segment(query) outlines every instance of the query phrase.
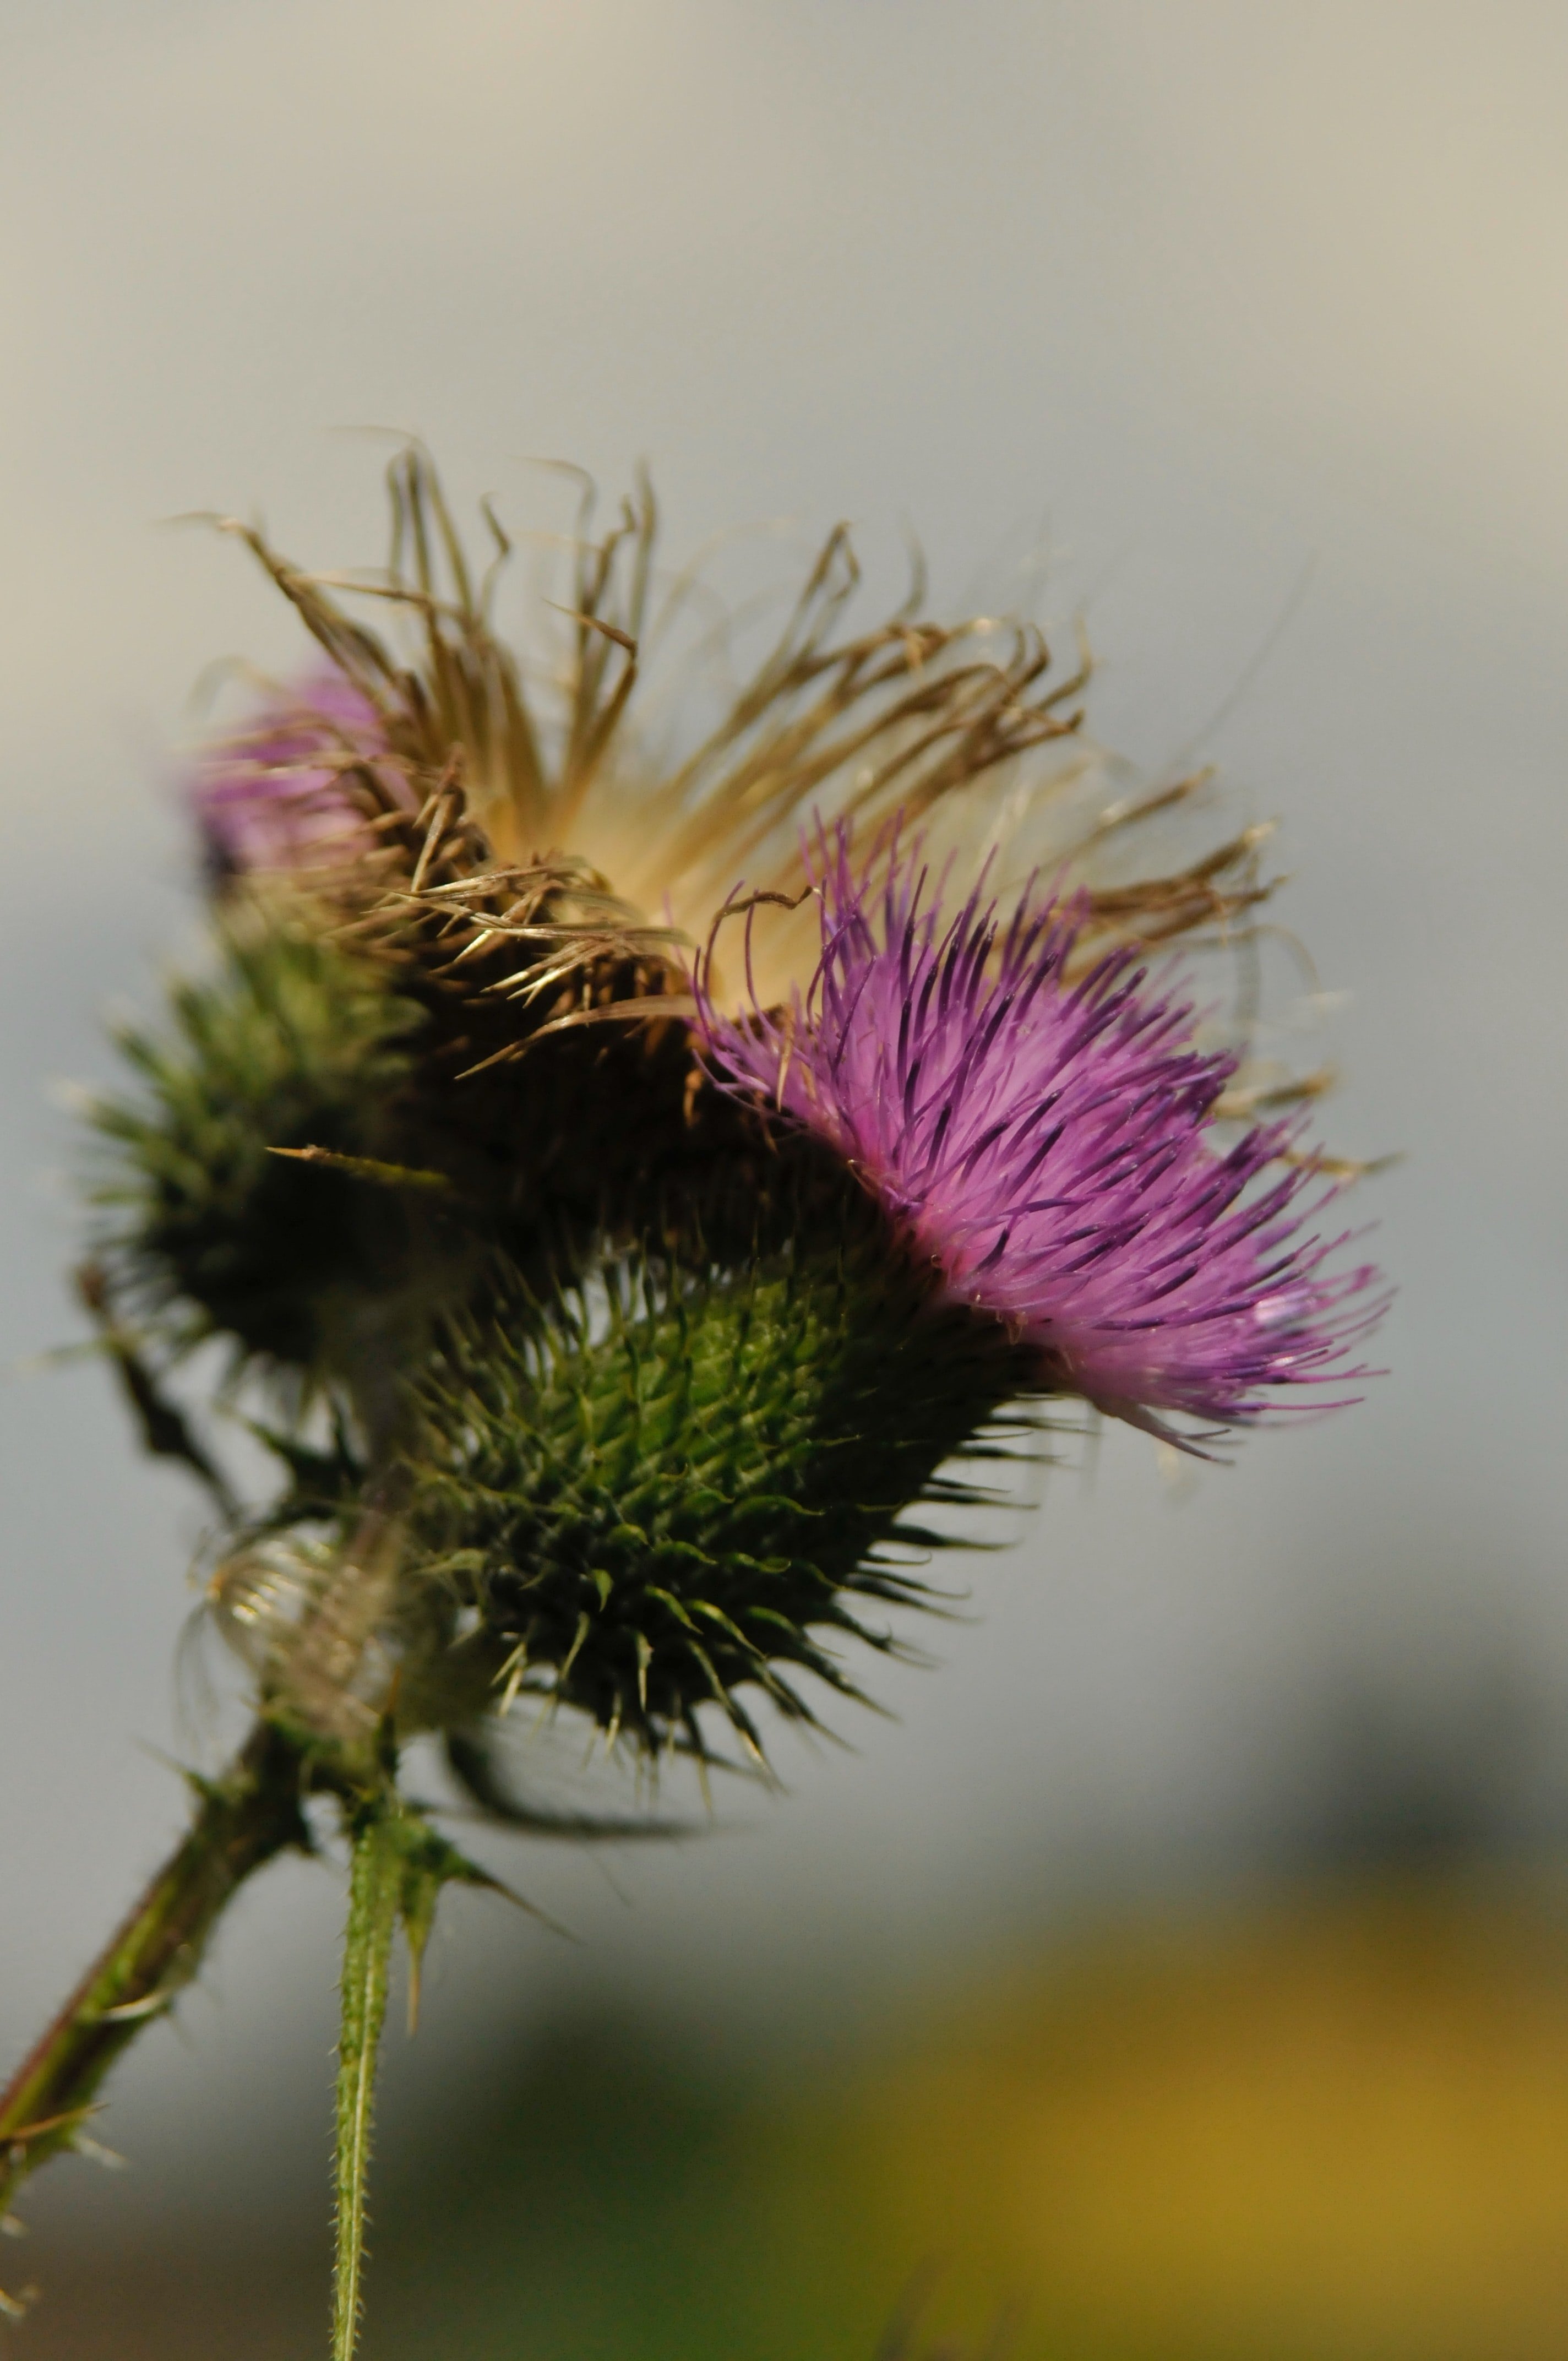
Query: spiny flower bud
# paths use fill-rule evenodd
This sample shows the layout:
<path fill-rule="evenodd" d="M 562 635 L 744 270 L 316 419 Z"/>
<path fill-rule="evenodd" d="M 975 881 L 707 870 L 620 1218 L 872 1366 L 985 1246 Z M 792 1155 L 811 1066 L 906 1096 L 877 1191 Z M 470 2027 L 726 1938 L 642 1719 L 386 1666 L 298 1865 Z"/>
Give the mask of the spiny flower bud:
<path fill-rule="evenodd" d="M 381 976 L 303 928 L 237 924 L 221 932 L 215 972 L 172 986 L 167 1034 L 123 1027 L 118 1045 L 140 1082 L 138 1093 L 99 1100 L 93 1121 L 115 1154 L 93 1195 L 115 1215 L 98 1242 L 130 1299 L 186 1344 L 223 1331 L 246 1351 L 280 1363 L 316 1364 L 334 1329 L 364 1324 L 371 1298 L 393 1296 L 407 1279 L 407 1205 L 393 1191 L 369 1189 L 333 1170 L 310 1170 L 273 1151 L 312 1148 L 351 1159 L 385 1155 L 389 1123 L 411 1071 L 409 1042 L 420 1015 L 387 991 Z"/>
<path fill-rule="evenodd" d="M 738 1689 L 753 1683 L 788 1717 L 812 1718 L 788 1673 L 806 1669 L 843 1692 L 858 1693 L 820 1634 L 844 1631 L 885 1650 L 894 1642 L 851 1612 L 855 1598 L 917 1605 L 929 1594 L 890 1551 L 934 1546 L 939 1537 L 905 1520 L 913 1502 L 985 1498 L 938 1472 L 957 1455 L 997 1455 L 997 1414 L 1027 1383 L 1019 1356 L 996 1321 L 938 1302 L 867 1207 L 850 1205 L 839 1234 L 764 1255 L 751 1269 L 696 1282 L 676 1273 L 612 1273 L 602 1302 L 531 1328 L 514 1326 L 503 1303 L 493 1324 L 455 1328 L 442 1363 L 415 1389 L 422 1440 L 409 1467 L 407 1521 L 430 1577 L 452 1586 L 505 1648 L 501 1681 L 539 1689 L 653 1750 L 678 1738 L 702 1751 L 697 1708 L 716 1703 L 751 1748 L 759 1743 Z"/>
<path fill-rule="evenodd" d="M 1352 1344 L 1379 1314 L 1371 1267 L 1329 1268 L 1344 1237 L 1322 1238 L 1308 1226 L 1332 1201 L 1310 1158 L 1294 1158 L 1292 1123 L 1254 1126 L 1227 1148 L 1216 1148 L 1211 1121 L 1236 1060 L 1196 1047 L 1193 1006 L 1122 949 L 1073 973 L 1082 902 L 1027 901 L 1005 922 L 978 891 L 946 918 L 916 849 L 882 849 L 876 873 L 855 873 L 847 831 L 820 843 L 814 882 L 821 910 L 821 959 L 806 996 L 739 1022 L 723 1017 L 699 986 L 707 1053 L 731 1086 L 766 1098 L 842 1155 L 948 1299 L 992 1313 L 1034 1352 L 1038 1379 L 1080 1393 L 1106 1411 L 1166 1434 L 1161 1411 L 1219 1425 L 1254 1423 L 1270 1404 L 1365 1375 L 1344 1366 Z"/>

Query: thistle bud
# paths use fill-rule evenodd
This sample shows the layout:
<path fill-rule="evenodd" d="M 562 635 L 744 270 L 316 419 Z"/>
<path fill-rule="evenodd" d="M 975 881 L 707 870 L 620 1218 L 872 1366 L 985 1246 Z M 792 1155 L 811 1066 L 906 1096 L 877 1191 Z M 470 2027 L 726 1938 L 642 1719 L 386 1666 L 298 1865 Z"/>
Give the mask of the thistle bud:
<path fill-rule="evenodd" d="M 311 1169 L 275 1151 L 313 1148 L 350 1159 L 383 1156 L 411 1071 L 411 1038 L 422 1020 L 375 972 L 308 929 L 274 923 L 249 927 L 241 920 L 221 932 L 215 970 L 171 987 L 167 1031 L 123 1027 L 118 1043 L 141 1089 L 97 1102 L 93 1126 L 113 1151 L 93 1193 L 111 1213 L 98 1241 L 126 1297 L 180 1347 L 224 1333 L 242 1354 L 309 1369 L 365 1323 L 367 1303 L 411 1283 L 411 1207 L 396 1191 L 368 1190 L 338 1170 Z"/>
<path fill-rule="evenodd" d="M 407 1526 L 426 1578 L 450 1585 L 503 1650 L 502 1683 L 539 1690 L 652 1751 L 675 1741 L 705 1752 L 696 1710 L 716 1704 L 751 1750 L 761 1746 L 740 1690 L 754 1686 L 788 1718 L 814 1718 L 790 1675 L 805 1670 L 846 1694 L 859 1694 L 830 1643 L 840 1633 L 885 1651 L 895 1642 L 854 1612 L 861 1600 L 917 1606 L 930 1598 L 904 1553 L 938 1545 L 941 1537 L 907 1515 L 916 1502 L 987 1498 L 940 1472 L 955 1456 L 995 1456 L 1004 1447 L 998 1416 L 1026 1383 L 1019 1356 L 998 1322 L 939 1301 L 868 1209 L 848 1209 L 836 1239 L 821 1234 L 762 1255 L 752 1268 L 695 1280 L 675 1271 L 620 1270 L 598 1301 L 541 1325 L 515 1325 L 507 1314 L 455 1330 L 438 1366 L 416 1386 L 422 1441 L 408 1470 Z"/>

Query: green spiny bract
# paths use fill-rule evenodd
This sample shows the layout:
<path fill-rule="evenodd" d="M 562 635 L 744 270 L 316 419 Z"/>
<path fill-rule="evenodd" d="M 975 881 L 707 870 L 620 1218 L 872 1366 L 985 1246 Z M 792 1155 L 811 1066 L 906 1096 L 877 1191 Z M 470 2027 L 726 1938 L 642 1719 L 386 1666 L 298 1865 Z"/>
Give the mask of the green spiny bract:
<path fill-rule="evenodd" d="M 375 970 L 299 926 L 243 912 L 220 931 L 214 972 L 171 986 L 168 1030 L 121 1029 L 118 1045 L 141 1082 L 139 1093 L 100 1100 L 93 1119 L 114 1156 L 93 1192 L 114 1214 L 100 1242 L 122 1290 L 178 1347 L 223 1333 L 247 1356 L 312 1370 L 343 1358 L 356 1334 L 364 1351 L 413 1266 L 414 1227 L 432 1217 L 400 1192 L 272 1153 L 313 1147 L 344 1158 L 397 1159 L 397 1115 L 412 1071 L 411 1039 L 422 1020 Z"/>
<path fill-rule="evenodd" d="M 752 1750 L 757 1735 L 736 1689 L 754 1683 L 790 1718 L 813 1719 L 784 1668 L 808 1670 L 844 1693 L 858 1694 L 818 1633 L 849 1632 L 884 1651 L 895 1643 L 850 1611 L 854 1598 L 918 1606 L 931 1595 L 887 1550 L 939 1546 L 940 1536 L 905 1520 L 914 1502 L 978 1497 L 938 1471 L 956 1455 L 997 1455 L 999 1411 L 1028 1388 L 1019 1356 L 998 1323 L 938 1303 L 865 1207 L 850 1210 L 840 1237 L 767 1251 L 745 1272 L 704 1279 L 642 1267 L 610 1274 L 600 1301 L 543 1323 L 510 1320 L 505 1300 L 487 1323 L 455 1323 L 439 1361 L 411 1389 L 422 1438 L 406 1468 L 410 1568 L 477 1609 L 499 1649 L 501 1680 L 522 1681 L 652 1750 L 674 1741 L 706 1751 L 696 1711 L 715 1702 Z"/>

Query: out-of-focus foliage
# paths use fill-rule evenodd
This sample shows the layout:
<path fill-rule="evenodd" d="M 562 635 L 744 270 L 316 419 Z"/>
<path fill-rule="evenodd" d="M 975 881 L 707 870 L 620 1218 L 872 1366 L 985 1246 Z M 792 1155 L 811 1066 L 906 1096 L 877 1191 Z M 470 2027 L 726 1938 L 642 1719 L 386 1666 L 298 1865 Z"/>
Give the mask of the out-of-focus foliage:
<path fill-rule="evenodd" d="M 1254 1906 L 1100 1927 L 1043 1958 L 1021 1953 L 861 2028 L 822 2022 L 787 2066 L 762 2081 L 736 2076 L 689 2034 L 585 2015 L 507 2067 L 489 2055 L 472 2103 L 408 2136 L 374 2225 L 380 2301 L 366 2339 L 373 2361 L 875 2361 L 892 2323 L 915 2309 L 898 2361 L 981 2361 L 1005 2319 L 1004 2361 L 1544 2361 L 1568 2313 L 1568 1914 L 1561 1886 L 1475 1871 L 1340 1880 Z M 223 2241 L 208 2228 L 82 2273 L 50 2270 L 60 2290 L 27 2330 L 31 2361 L 271 2361 L 319 2322 L 315 2257 L 262 2221 Z"/>

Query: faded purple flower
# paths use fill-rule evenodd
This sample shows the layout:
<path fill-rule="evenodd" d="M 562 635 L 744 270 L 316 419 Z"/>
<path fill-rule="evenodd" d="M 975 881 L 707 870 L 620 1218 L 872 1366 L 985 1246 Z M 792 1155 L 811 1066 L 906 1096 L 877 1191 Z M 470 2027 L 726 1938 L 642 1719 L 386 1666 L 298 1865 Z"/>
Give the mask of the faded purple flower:
<path fill-rule="evenodd" d="M 323 667 L 292 689 L 270 694 L 248 728 L 215 742 L 202 758 L 192 785 L 192 800 L 212 866 L 218 875 L 336 865 L 352 859 L 366 842 L 363 819 L 345 774 L 355 764 L 385 754 L 385 731 L 374 705 L 334 666 Z"/>
<path fill-rule="evenodd" d="M 878 877 L 854 872 L 844 831 L 820 847 L 813 881 L 821 906 L 822 957 L 804 1003 L 736 1020 L 719 1016 L 698 976 L 698 1028 L 711 1063 L 730 1088 L 760 1092 L 839 1151 L 940 1275 L 944 1294 L 992 1312 L 1041 1354 L 1043 1375 L 1119 1416 L 1168 1435 L 1157 1412 L 1182 1412 L 1208 1424 L 1249 1424 L 1283 1399 L 1303 1406 L 1366 1372 L 1344 1367 L 1353 1343 L 1382 1312 L 1372 1267 L 1327 1268 L 1346 1239 L 1311 1229 L 1335 1193 L 1310 1163 L 1279 1161 L 1296 1135 L 1289 1122 L 1256 1126 L 1225 1148 L 1210 1123 L 1236 1060 L 1196 1048 L 1192 1005 L 1151 980 L 1134 951 L 1113 951 L 1074 980 L 1066 972 L 1083 906 L 1072 898 L 1023 906 L 1007 924 L 976 894 L 946 920 L 917 854 L 894 845 Z"/>

